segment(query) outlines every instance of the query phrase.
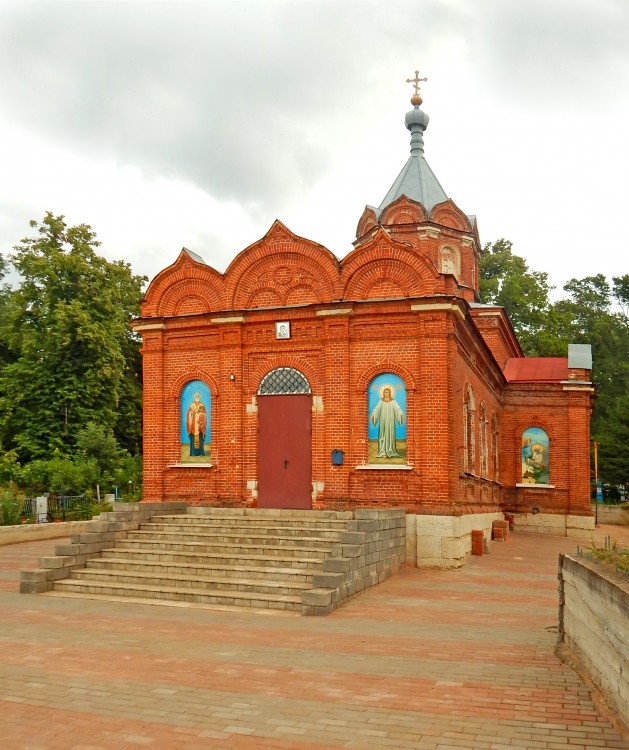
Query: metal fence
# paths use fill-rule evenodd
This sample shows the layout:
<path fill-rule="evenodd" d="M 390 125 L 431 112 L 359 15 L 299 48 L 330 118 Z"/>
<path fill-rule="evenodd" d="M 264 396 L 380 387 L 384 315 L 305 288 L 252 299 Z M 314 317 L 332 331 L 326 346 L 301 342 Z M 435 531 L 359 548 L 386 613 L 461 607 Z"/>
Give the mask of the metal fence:
<path fill-rule="evenodd" d="M 50 495 L 46 498 L 45 509 L 38 509 L 38 498 L 33 497 L 25 499 L 20 509 L 20 517 L 34 523 L 40 523 L 70 520 L 88 520 L 92 518 L 93 512 L 93 501 L 84 495 L 71 496 L 63 495 Z"/>

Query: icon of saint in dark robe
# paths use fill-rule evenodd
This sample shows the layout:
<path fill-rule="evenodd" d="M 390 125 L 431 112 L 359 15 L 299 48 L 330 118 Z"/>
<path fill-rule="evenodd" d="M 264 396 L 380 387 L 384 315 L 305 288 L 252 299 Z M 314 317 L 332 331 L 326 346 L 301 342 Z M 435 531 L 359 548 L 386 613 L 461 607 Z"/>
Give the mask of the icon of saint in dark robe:
<path fill-rule="evenodd" d="M 194 393 L 194 399 L 191 403 L 188 409 L 186 419 L 186 425 L 190 443 L 190 456 L 205 456 L 204 444 L 207 433 L 207 410 L 201 399 L 201 393 L 198 391 Z"/>

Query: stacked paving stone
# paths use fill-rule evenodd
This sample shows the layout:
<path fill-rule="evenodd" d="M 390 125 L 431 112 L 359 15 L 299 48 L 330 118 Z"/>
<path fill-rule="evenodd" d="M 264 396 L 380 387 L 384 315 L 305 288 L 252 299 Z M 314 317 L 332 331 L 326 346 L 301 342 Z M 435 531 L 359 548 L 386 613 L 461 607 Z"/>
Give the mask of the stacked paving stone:
<path fill-rule="evenodd" d="M 70 544 L 56 547 L 57 557 L 42 558 L 40 570 L 23 572 L 21 590 L 26 593 L 51 593 L 55 595 L 177 602 L 238 607 L 296 610 L 308 614 L 326 614 L 346 599 L 387 577 L 402 564 L 405 547 L 404 511 L 308 511 L 223 508 L 189 508 L 175 504 L 142 504 L 102 514 L 82 533 L 72 536 Z"/>

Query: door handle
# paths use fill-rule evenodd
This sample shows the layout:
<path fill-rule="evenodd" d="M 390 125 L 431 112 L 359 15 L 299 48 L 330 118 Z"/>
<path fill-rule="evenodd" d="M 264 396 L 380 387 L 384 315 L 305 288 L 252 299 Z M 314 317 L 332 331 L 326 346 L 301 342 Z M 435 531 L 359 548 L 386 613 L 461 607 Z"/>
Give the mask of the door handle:
<path fill-rule="evenodd" d="M 285 460 L 284 463 L 284 468 L 287 469 L 288 467 L 288 462 L 289 464 L 288 460 Z"/>

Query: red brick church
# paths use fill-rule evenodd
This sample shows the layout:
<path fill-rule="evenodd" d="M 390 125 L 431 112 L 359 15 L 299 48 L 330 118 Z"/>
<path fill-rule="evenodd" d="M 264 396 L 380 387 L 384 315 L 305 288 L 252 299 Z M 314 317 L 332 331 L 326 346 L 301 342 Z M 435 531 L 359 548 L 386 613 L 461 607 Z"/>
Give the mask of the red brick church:
<path fill-rule="evenodd" d="M 367 206 L 359 220 L 353 250 L 341 260 L 323 246 L 294 234 L 278 220 L 263 238 L 238 253 L 223 275 L 186 249 L 150 282 L 135 329 L 143 338 L 144 384 L 144 497 L 146 501 L 185 500 L 192 505 L 325 509 L 404 507 L 407 512 L 408 552 L 417 565 L 458 565 L 468 552 L 471 529 L 487 529 L 506 512 L 514 515 L 517 528 L 581 536 L 592 528 L 589 481 L 589 422 L 593 395 L 590 346 L 571 345 L 568 358 L 525 358 L 504 309 L 482 303 L 478 296 L 480 243 L 475 216 L 466 215 L 444 191 L 424 157 L 423 135 L 429 122 L 416 89 L 405 123 L 411 134 L 410 157 L 378 208 Z"/>

